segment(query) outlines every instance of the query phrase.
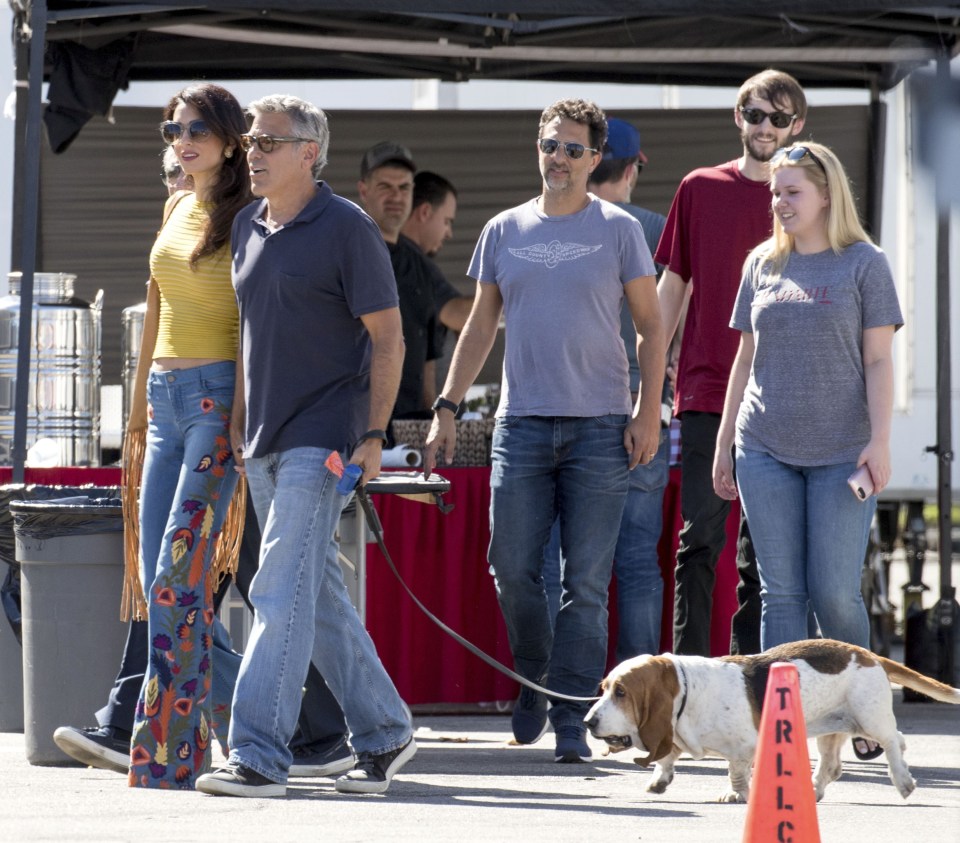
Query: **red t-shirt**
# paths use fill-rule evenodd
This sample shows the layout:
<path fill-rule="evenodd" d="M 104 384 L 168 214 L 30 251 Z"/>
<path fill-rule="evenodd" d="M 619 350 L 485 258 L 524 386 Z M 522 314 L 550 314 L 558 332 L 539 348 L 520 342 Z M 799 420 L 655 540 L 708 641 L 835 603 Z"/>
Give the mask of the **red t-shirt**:
<path fill-rule="evenodd" d="M 694 285 L 685 324 L 678 369 L 675 409 L 676 414 L 689 410 L 722 413 L 728 378 L 739 343 L 739 332 L 729 327 L 745 259 L 753 248 L 772 234 L 771 194 L 768 182 L 753 181 L 742 176 L 735 160 L 717 166 L 694 170 L 683 179 L 674 198 L 654 260 Z"/>

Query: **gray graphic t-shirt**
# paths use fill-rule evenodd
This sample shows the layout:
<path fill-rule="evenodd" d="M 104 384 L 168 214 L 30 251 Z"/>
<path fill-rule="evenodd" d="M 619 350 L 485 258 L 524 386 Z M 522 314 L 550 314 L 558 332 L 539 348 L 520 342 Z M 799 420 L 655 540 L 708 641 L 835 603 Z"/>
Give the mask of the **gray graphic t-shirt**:
<path fill-rule="evenodd" d="M 536 199 L 500 214 L 487 223 L 478 242 L 467 273 L 482 283 L 496 283 L 503 298 L 506 329 L 502 393 L 497 415 L 525 415 L 590 417 L 631 411 L 627 358 L 620 335 L 620 307 L 624 296 L 623 285 L 636 278 L 655 275 L 654 265 L 638 221 L 612 203 L 593 198 L 581 212 L 562 216 L 546 216 L 537 209 Z"/>
<path fill-rule="evenodd" d="M 890 268 L 884 252 L 872 244 L 858 241 L 837 255 L 831 250 L 809 255 L 792 253 L 778 278 L 754 258 L 747 261 L 730 325 L 737 330 L 754 334 L 755 356 L 736 424 L 736 444 L 745 449 L 765 452 L 788 464 L 807 467 L 855 461 L 871 437 L 862 354 L 862 330 L 887 325 L 902 326 L 903 320 Z"/>

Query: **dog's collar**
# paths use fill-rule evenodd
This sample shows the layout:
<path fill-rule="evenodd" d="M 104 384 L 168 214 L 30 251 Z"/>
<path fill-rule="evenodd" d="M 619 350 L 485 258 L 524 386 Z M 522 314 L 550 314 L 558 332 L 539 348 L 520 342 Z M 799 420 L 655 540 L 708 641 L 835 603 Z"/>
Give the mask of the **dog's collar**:
<path fill-rule="evenodd" d="M 683 687 L 681 702 L 676 718 L 678 720 L 683 713 L 687 701 L 688 687 L 688 683 L 684 672 L 682 666 L 678 660 L 674 660 L 674 663 L 680 675 L 682 681 Z"/>

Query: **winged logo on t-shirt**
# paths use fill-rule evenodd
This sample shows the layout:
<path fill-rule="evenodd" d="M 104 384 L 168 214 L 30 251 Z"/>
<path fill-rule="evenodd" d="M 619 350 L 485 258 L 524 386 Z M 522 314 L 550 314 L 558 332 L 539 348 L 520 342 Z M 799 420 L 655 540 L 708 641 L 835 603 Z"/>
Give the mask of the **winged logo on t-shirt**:
<path fill-rule="evenodd" d="M 561 261 L 572 261 L 593 253 L 602 248 L 602 244 L 591 246 L 575 243 L 564 243 L 554 240 L 548 244 L 540 243 L 531 246 L 520 248 L 509 248 L 508 251 L 514 256 L 532 262 L 545 264 L 548 269 L 555 268 Z"/>

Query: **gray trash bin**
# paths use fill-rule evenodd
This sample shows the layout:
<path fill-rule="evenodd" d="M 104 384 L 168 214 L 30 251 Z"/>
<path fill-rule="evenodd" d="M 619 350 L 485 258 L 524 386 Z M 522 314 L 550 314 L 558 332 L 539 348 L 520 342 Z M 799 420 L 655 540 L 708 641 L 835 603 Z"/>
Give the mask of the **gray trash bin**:
<path fill-rule="evenodd" d="M 33 765 L 63 765 L 76 763 L 55 746 L 52 735 L 57 726 L 91 723 L 93 713 L 103 705 L 121 661 L 128 625 L 118 620 L 123 576 L 123 532 L 122 509 L 119 498 L 97 498 L 95 489 L 90 495 L 41 501 L 11 501 L 16 543 L 16 559 L 21 568 L 23 649 L 24 733 L 27 760 Z"/>
<path fill-rule="evenodd" d="M 0 486 L 0 583 L 0 604 L 3 610 L 0 614 L 0 732 L 23 732 L 23 676 L 21 594 L 20 568 L 16 560 L 13 518 L 8 505 L 14 500 L 45 500 L 80 495 L 89 495 L 95 490 L 95 497 L 119 497 L 120 487 L 70 486 L 19 483 Z"/>

